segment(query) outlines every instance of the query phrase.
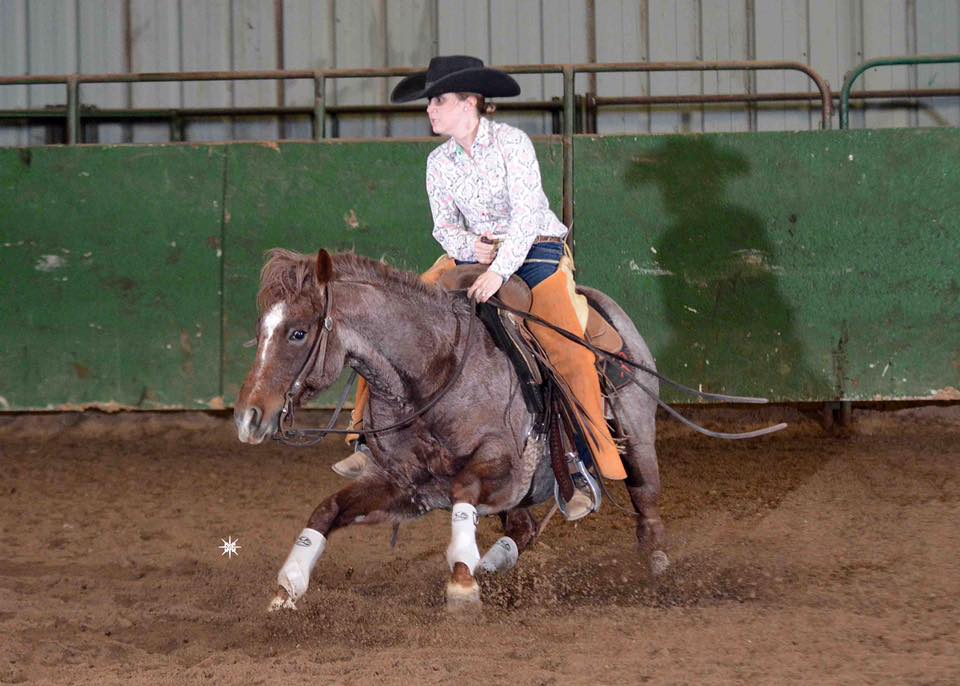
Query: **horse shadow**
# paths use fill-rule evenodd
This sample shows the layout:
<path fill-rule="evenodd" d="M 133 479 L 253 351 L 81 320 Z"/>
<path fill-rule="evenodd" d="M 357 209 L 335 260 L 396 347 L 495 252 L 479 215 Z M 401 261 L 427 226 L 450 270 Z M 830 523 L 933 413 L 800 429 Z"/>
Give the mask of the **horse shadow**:
<path fill-rule="evenodd" d="M 704 136 L 689 135 L 668 137 L 656 150 L 630 164 L 626 181 L 637 188 L 656 183 L 669 222 L 654 245 L 660 273 L 659 283 L 664 315 L 670 329 L 667 344 L 656 351 L 658 366 L 668 374 L 702 382 L 705 389 L 806 399 L 828 397 L 833 391 L 831 380 L 808 366 L 805 348 L 798 335 L 794 311 L 781 292 L 778 275 L 784 271 L 761 216 L 729 200 L 727 187 L 732 179 L 750 174 L 750 164 L 743 155 Z"/>

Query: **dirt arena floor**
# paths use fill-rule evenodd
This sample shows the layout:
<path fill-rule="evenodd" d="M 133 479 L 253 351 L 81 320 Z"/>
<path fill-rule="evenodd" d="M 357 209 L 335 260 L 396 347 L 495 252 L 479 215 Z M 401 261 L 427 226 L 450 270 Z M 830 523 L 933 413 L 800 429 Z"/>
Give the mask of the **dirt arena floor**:
<path fill-rule="evenodd" d="M 855 411 L 853 430 L 833 436 L 794 410 L 773 408 L 761 421 L 784 415 L 792 426 L 778 435 L 741 443 L 707 439 L 663 421 L 658 439 L 672 569 L 654 582 L 638 562 L 631 520 L 612 506 L 574 526 L 555 517 L 542 538 L 506 576 L 481 580 L 486 607 L 472 616 L 449 616 L 442 603 L 449 515 L 441 511 L 401 528 L 398 548 L 389 549 L 390 527 L 356 527 L 334 534 L 297 613 L 266 614 L 278 569 L 316 502 L 341 484 L 328 466 L 346 453 L 338 440 L 313 450 L 239 444 L 228 417 L 202 414 L 124 414 L 0 415 L 0 683 L 195 684 L 621 684 L 960 684 L 960 406 L 884 412 Z M 732 429 L 758 425 L 731 410 L 698 414 L 711 427 Z M 499 536 L 495 518 L 480 522 L 481 544 L 488 545 Z M 223 557 L 219 547 L 228 536 L 240 540 L 239 557 Z"/>

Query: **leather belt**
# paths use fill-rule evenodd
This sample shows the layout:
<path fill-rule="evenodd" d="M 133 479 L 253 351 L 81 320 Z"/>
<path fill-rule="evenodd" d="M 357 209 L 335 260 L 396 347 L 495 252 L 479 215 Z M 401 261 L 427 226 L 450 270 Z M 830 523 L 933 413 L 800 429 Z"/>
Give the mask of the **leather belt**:
<path fill-rule="evenodd" d="M 540 235 L 534 240 L 533 244 L 548 243 L 564 243 L 565 239 L 561 237 L 555 236 Z"/>

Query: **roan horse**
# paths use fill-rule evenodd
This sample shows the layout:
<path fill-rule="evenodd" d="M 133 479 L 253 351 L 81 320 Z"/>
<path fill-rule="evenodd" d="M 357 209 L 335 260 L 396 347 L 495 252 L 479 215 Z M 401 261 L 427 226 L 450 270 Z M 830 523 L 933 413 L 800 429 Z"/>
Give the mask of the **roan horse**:
<path fill-rule="evenodd" d="M 531 435 L 533 420 L 518 389 L 516 371 L 483 326 L 471 326 L 472 304 L 461 295 L 422 283 L 417 276 L 350 253 L 331 255 L 321 250 L 316 258 L 275 248 L 261 272 L 257 358 L 242 387 L 234 414 L 239 440 L 256 445 L 278 431 L 286 393 L 307 361 L 312 342 L 326 329 L 323 352 L 306 375 L 300 400 L 332 385 L 348 365 L 367 380 L 372 391 L 364 420 L 366 428 L 386 427 L 416 412 L 459 372 L 437 403 L 398 430 L 367 436 L 371 455 L 363 475 L 317 505 L 278 575 L 279 588 L 269 609 L 290 608 L 306 592 L 312 570 L 333 530 L 355 523 L 399 522 L 439 508 L 452 509 L 452 538 L 446 554 L 452 575 L 446 589 L 448 606 L 479 603 L 479 588 L 473 572 L 508 570 L 537 535 L 537 523 L 527 508 L 552 497 L 554 479 L 544 442 Z M 657 574 L 668 566 L 658 508 L 660 481 L 654 442 L 656 401 L 631 384 L 609 399 L 622 431 L 627 490 L 638 514 L 636 534 L 650 569 Z M 614 301 L 597 290 L 580 287 L 581 292 L 618 329 L 630 358 L 653 368 L 653 357 L 631 321 Z M 474 534 L 478 515 L 499 514 L 506 534 L 481 558 Z M 658 380 L 640 371 L 636 377 L 656 392 Z"/>

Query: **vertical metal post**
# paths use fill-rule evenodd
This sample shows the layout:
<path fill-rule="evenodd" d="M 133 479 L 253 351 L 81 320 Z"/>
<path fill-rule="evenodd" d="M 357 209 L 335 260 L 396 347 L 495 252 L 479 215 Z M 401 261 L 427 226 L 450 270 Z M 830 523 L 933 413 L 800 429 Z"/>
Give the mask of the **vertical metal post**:
<path fill-rule="evenodd" d="M 575 73 L 572 65 L 563 65 L 563 98 L 564 108 L 562 141 L 563 161 L 563 215 L 562 220 L 569 230 L 567 241 L 572 250 L 573 244 L 573 211 L 574 207 L 573 192 L 573 139 L 575 116 L 575 95 L 574 91 L 575 83 Z"/>
<path fill-rule="evenodd" d="M 79 83 L 76 75 L 67 76 L 67 132 L 67 144 L 75 144 L 79 142 L 80 111 L 79 100 Z"/>
<path fill-rule="evenodd" d="M 173 110 L 169 122 L 170 137 L 172 142 L 181 142 L 185 140 L 185 131 L 184 120 Z"/>
<path fill-rule="evenodd" d="M 558 108 L 552 107 L 550 112 L 551 122 L 551 133 L 555 135 L 562 133 L 562 107 Z M 553 104 L 561 104 L 561 98 L 555 97 L 550 99 Z"/>
<path fill-rule="evenodd" d="M 325 136 L 325 120 L 326 116 L 325 101 L 325 75 L 319 71 L 314 74 L 315 88 L 314 113 L 313 130 L 315 140 L 322 140 Z"/>

